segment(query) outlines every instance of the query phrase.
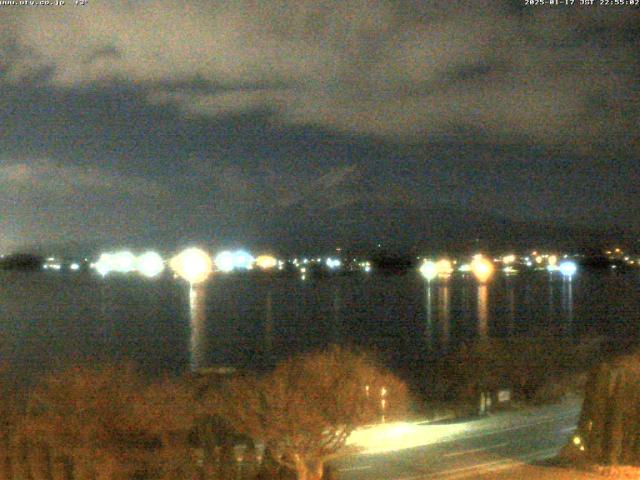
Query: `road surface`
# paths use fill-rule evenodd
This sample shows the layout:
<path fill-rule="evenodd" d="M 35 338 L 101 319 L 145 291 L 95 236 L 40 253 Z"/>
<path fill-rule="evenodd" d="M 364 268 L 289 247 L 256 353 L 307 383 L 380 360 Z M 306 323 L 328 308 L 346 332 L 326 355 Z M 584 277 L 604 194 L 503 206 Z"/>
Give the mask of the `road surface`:
<path fill-rule="evenodd" d="M 364 452 L 344 458 L 333 465 L 340 480 L 417 480 L 475 478 L 555 456 L 571 437 L 579 416 L 580 402 L 575 401 L 556 405 L 522 411 L 498 413 L 487 417 L 465 421 L 453 421 L 428 424 L 396 424 L 376 427 L 356 433 L 352 442 L 364 448 Z"/>

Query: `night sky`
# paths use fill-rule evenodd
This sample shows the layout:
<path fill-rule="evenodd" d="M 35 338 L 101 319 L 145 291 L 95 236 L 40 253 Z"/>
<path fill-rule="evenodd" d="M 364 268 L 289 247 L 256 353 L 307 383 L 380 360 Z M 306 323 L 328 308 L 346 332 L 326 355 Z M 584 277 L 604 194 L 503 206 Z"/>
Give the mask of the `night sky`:
<path fill-rule="evenodd" d="M 477 224 L 540 224 L 640 231 L 640 7 L 569 6 L 561 7 L 524 6 L 524 1 L 307 0 L 143 1 L 91 0 L 84 7 L 67 0 L 65 6 L 0 6 L 0 252 L 34 245 L 72 244 L 150 246 L 173 249 L 195 241 L 214 247 L 246 246 L 282 250 L 403 241 L 408 244 L 430 235 L 445 241 L 482 236 Z"/>

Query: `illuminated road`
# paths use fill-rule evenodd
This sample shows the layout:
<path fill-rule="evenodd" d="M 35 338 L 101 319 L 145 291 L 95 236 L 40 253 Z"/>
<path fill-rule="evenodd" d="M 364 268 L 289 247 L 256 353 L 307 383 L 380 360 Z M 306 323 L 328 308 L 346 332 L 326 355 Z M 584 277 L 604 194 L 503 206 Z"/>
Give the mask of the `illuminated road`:
<path fill-rule="evenodd" d="M 379 434 L 360 435 L 362 444 L 366 444 L 367 453 L 350 456 L 334 464 L 340 480 L 400 480 L 480 478 L 484 475 L 555 456 L 571 435 L 577 422 L 580 409 L 578 401 L 521 412 L 501 413 L 467 422 L 403 425 L 396 431 L 390 426 Z"/>

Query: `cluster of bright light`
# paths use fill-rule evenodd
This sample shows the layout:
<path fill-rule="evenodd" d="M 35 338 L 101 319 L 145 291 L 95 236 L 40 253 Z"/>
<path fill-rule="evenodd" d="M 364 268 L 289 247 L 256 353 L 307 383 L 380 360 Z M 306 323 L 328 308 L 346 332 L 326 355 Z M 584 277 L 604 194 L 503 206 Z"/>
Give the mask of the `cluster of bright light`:
<path fill-rule="evenodd" d="M 49 269 L 58 271 L 61 270 L 62 266 L 61 264 L 57 263 L 52 263 L 48 262 L 43 265 L 43 269 L 48 270 L 50 270 Z"/>
<path fill-rule="evenodd" d="M 362 261 L 364 262 L 360 262 L 359 265 L 366 273 L 370 273 L 372 269 L 371 264 L 369 261 Z"/>
<path fill-rule="evenodd" d="M 155 252 L 147 252 L 137 257 L 131 252 L 127 250 L 117 252 L 101 254 L 98 260 L 92 267 L 103 277 L 112 272 L 121 273 L 128 273 L 136 271 L 147 277 L 154 277 L 161 273 L 164 269 L 164 262 L 161 256 Z"/>
<path fill-rule="evenodd" d="M 478 282 L 483 283 L 487 282 L 490 279 L 494 272 L 494 267 L 492 262 L 480 255 L 475 255 L 471 264 L 471 270 L 478 281 Z"/>
<path fill-rule="evenodd" d="M 216 256 L 214 262 L 217 269 L 223 272 L 230 272 L 234 270 L 247 270 L 252 269 L 255 261 L 254 257 L 249 253 L 243 250 L 239 250 L 235 251 L 222 251 Z M 273 259 L 274 263 L 275 259 Z"/>
<path fill-rule="evenodd" d="M 577 266 L 575 262 L 571 261 L 563 261 L 563 262 L 559 264 L 558 268 L 561 273 L 564 277 L 571 277 L 575 274 L 577 270 Z"/>
<path fill-rule="evenodd" d="M 507 255 L 502 258 L 502 262 L 506 265 L 509 265 L 515 262 L 516 258 L 517 257 L 513 254 L 508 254 L 510 255 Z"/>
<path fill-rule="evenodd" d="M 205 252 L 197 248 L 190 248 L 185 250 L 170 260 L 170 265 L 173 271 L 187 281 L 193 284 L 204 282 L 209 276 L 213 270 L 213 263 L 209 255 Z"/>
<path fill-rule="evenodd" d="M 269 270 L 277 266 L 278 262 L 276 258 L 270 255 L 260 255 L 255 259 L 255 263 L 257 267 L 263 270 Z"/>
<path fill-rule="evenodd" d="M 342 262 L 338 259 L 328 257 L 325 262 L 328 268 L 333 269 L 339 269 L 342 264 Z"/>

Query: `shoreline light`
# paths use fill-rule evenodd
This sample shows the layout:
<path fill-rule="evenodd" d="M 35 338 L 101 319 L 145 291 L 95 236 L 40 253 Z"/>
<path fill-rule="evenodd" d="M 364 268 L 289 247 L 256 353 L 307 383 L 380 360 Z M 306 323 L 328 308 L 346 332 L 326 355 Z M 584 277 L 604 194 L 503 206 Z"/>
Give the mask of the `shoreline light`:
<path fill-rule="evenodd" d="M 563 261 L 563 262 L 559 264 L 558 268 L 561 273 L 564 277 L 568 277 L 570 278 L 575 274 L 577 270 L 577 266 L 575 262 L 571 261 Z"/>
<path fill-rule="evenodd" d="M 430 260 L 425 260 L 420 267 L 419 270 L 422 276 L 429 282 L 436 278 L 438 274 L 438 269 L 436 263 Z"/>
<path fill-rule="evenodd" d="M 161 256 L 156 252 L 152 251 L 148 251 L 139 256 L 136 261 L 136 268 L 140 274 L 148 278 L 152 278 L 161 274 L 165 268 L 164 262 Z"/>
<path fill-rule="evenodd" d="M 337 269 L 341 266 L 342 262 L 338 259 L 335 259 L 330 257 L 326 259 L 326 264 L 328 268 L 333 269 Z"/>
<path fill-rule="evenodd" d="M 442 277 L 447 277 L 451 275 L 454 269 L 451 261 L 447 259 L 442 259 L 435 263 L 438 275 Z"/>
<path fill-rule="evenodd" d="M 242 250 L 238 250 L 233 253 L 233 263 L 234 269 L 243 269 L 248 270 L 252 269 L 255 260 L 253 256 L 249 252 Z"/>
<path fill-rule="evenodd" d="M 255 263 L 257 267 L 263 270 L 268 270 L 274 268 L 278 263 L 277 259 L 270 255 L 260 255 L 255 259 Z"/>
<path fill-rule="evenodd" d="M 188 248 L 170 260 L 170 267 L 181 277 L 191 284 L 203 283 L 213 271 L 213 262 L 207 253 L 197 248 Z"/>
<path fill-rule="evenodd" d="M 494 268 L 493 263 L 481 256 L 477 255 L 474 258 L 471 264 L 471 268 L 474 275 L 479 283 L 486 283 L 490 279 L 494 272 Z"/>
<path fill-rule="evenodd" d="M 136 268 L 136 259 L 135 255 L 131 252 L 125 250 L 114 253 L 111 257 L 111 269 L 116 272 L 123 273 L 128 273 L 134 271 Z"/>
<path fill-rule="evenodd" d="M 230 251 L 221 251 L 215 258 L 214 262 L 216 267 L 219 271 L 227 273 L 233 271 L 234 267 L 234 254 Z"/>

